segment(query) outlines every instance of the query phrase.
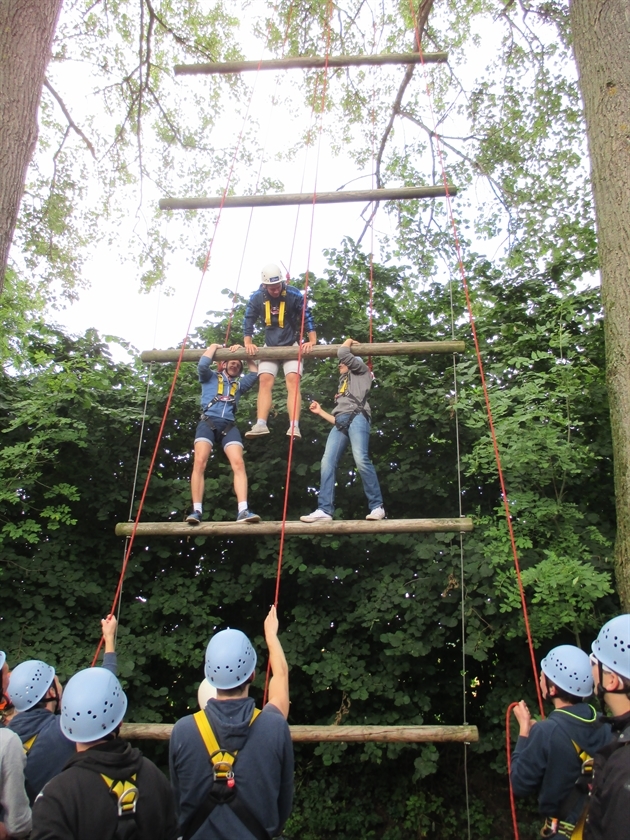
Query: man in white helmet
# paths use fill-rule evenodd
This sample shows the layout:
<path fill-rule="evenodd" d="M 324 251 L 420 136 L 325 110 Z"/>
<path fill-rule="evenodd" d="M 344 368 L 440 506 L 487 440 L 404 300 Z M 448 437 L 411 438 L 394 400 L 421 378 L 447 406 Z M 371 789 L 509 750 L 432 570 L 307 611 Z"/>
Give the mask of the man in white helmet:
<path fill-rule="evenodd" d="M 61 729 L 75 750 L 60 774 L 47 783 L 34 803 L 32 840 L 109 840 L 131 837 L 135 840 L 176 840 L 177 828 L 172 790 L 164 774 L 137 749 L 118 736 L 127 705 L 127 699 L 117 678 L 107 668 L 93 667 L 79 672 L 70 679 L 63 694 L 61 714 Z"/>
<path fill-rule="evenodd" d="M 533 721 L 525 701 L 520 701 L 513 711 L 519 725 L 519 736 L 512 761 L 510 778 L 514 794 L 518 796 L 538 795 L 539 811 L 546 820 L 540 835 L 565 840 L 571 836 L 584 811 L 588 796 L 588 779 L 581 790 L 575 784 L 580 778 L 585 754 L 591 757 L 611 739 L 610 727 L 599 719 L 595 708 L 585 702 L 592 694 L 594 686 L 588 654 L 573 645 L 562 645 L 551 650 L 541 663 L 540 685 L 543 698 L 550 701 L 554 708 L 548 718 L 542 721 Z"/>
<path fill-rule="evenodd" d="M 259 350 L 253 342 L 254 327 L 257 322 L 263 322 L 265 331 L 265 346 L 271 347 L 296 345 L 302 340 L 302 321 L 308 333 L 308 341 L 302 344 L 302 354 L 308 354 L 317 342 L 317 336 L 312 315 L 301 292 L 285 282 L 280 268 L 275 264 L 269 264 L 262 268 L 260 289 L 252 294 L 248 303 L 243 324 L 244 343 L 247 353 L 252 356 Z M 257 408 L 257 423 L 244 435 L 249 438 L 269 434 L 267 422 L 272 402 L 272 390 L 279 366 L 277 362 L 263 361 L 258 365 L 259 385 Z M 298 366 L 297 359 L 284 362 L 283 367 L 287 392 L 287 405 L 290 423 L 287 435 L 300 438 L 299 421 L 301 406 L 300 382 L 303 366 Z"/>
<path fill-rule="evenodd" d="M 239 630 L 228 629 L 213 635 L 206 649 L 205 676 L 218 695 L 207 702 L 204 710 L 179 720 L 173 728 L 170 744 L 170 776 L 179 813 L 180 836 L 185 840 L 266 840 L 279 835 L 292 807 L 294 758 L 289 729 L 286 722 L 289 710 L 288 666 L 279 640 L 276 610 L 272 607 L 265 621 L 264 627 L 272 676 L 269 684 L 267 705 L 259 712 L 248 692 L 254 678 L 257 658 L 249 639 Z"/>
<path fill-rule="evenodd" d="M 31 811 L 25 789 L 25 781 L 24 774 L 26 759 L 20 738 L 5 726 L 0 724 L 0 840 L 8 838 L 25 838 L 29 836 L 31 828 Z M 5 653 L 0 650 L 0 670 L 2 674 L 2 687 L 3 697 L 8 679 L 8 670 Z"/>
<path fill-rule="evenodd" d="M 630 816 L 630 613 L 615 618 L 605 624 L 592 646 L 591 663 L 597 693 L 613 716 L 610 720 L 614 739 L 595 755 L 591 798 L 583 840 L 628 840 Z"/>

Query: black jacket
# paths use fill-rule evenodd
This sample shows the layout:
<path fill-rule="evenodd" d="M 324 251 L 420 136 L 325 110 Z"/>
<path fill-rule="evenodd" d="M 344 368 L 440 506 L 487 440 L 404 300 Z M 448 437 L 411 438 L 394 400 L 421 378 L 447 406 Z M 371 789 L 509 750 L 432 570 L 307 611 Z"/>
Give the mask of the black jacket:
<path fill-rule="evenodd" d="M 118 826 L 117 803 L 100 774 L 104 774 L 113 779 L 128 780 L 133 774 L 137 774 L 136 785 L 139 791 L 136 816 L 139 840 L 177 840 L 177 827 L 173 794 L 169 782 L 159 769 L 126 741 L 118 738 L 75 754 L 67 763 L 62 772 L 46 784 L 33 806 L 33 832 L 30 840 L 112 840 Z"/>
<path fill-rule="evenodd" d="M 627 840 L 629 834 L 630 812 L 630 711 L 622 715 L 611 719 L 613 731 L 617 737 L 596 754 L 594 762 L 593 785 L 584 836 L 584 840 Z"/>

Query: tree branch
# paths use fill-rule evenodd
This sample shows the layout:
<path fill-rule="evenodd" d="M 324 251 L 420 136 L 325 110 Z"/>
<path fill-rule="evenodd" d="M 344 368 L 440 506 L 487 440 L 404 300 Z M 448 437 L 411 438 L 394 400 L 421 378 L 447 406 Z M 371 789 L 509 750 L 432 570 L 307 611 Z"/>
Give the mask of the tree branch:
<path fill-rule="evenodd" d="M 48 90 L 59 105 L 68 123 L 69 127 L 77 133 L 82 139 L 88 148 L 93 158 L 96 159 L 96 156 L 94 148 L 92 144 L 80 128 L 76 124 L 72 118 L 63 101 L 59 95 L 49 82 L 47 78 L 44 78 L 44 87 Z"/>

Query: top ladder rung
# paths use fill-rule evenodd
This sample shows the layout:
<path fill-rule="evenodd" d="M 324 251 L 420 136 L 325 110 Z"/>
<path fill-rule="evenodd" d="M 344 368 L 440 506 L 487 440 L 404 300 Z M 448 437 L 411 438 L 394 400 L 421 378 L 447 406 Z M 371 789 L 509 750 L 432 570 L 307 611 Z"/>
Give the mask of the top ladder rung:
<path fill-rule="evenodd" d="M 222 74 L 229 74 L 262 70 L 319 69 L 358 66 L 405 65 L 424 63 L 443 63 L 448 61 L 448 52 L 438 52 L 434 53 L 409 53 L 366 55 L 347 55 L 322 57 L 312 56 L 305 56 L 255 61 L 236 61 L 175 65 L 175 75 Z"/>

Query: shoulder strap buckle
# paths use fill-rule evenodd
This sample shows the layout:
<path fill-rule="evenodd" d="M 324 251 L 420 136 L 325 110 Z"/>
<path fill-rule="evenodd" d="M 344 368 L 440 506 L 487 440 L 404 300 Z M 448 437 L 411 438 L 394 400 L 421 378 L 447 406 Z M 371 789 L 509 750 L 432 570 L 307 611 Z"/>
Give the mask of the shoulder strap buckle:
<path fill-rule="evenodd" d="M 106 776 L 105 774 L 100 774 L 103 779 L 108 786 L 109 790 L 117 800 L 117 809 L 119 817 L 130 817 L 135 815 L 139 793 L 139 791 L 135 784 L 137 777 L 135 773 L 129 780 L 115 780 Z"/>

